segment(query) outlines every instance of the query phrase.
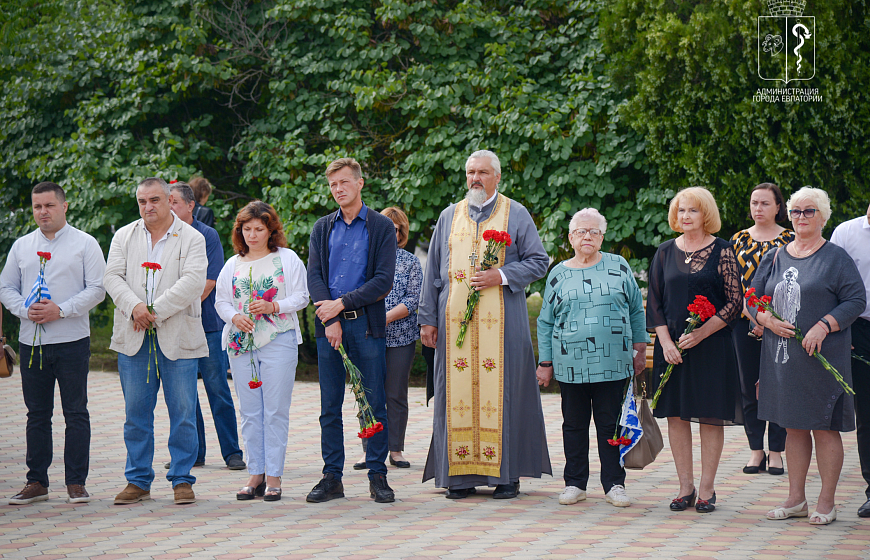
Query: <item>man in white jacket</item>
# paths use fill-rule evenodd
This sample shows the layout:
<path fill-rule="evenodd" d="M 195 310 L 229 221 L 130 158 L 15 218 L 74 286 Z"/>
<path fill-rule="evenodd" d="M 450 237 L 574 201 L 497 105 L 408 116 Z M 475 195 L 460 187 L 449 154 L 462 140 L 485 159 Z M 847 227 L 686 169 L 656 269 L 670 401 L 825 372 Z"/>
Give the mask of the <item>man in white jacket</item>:
<path fill-rule="evenodd" d="M 195 503 L 192 485 L 196 479 L 189 473 L 195 461 L 198 447 L 195 417 L 198 359 L 209 353 L 201 321 L 200 297 L 205 286 L 207 263 L 205 241 L 202 235 L 171 212 L 169 201 L 170 187 L 160 178 L 148 178 L 139 183 L 136 194 L 141 219 L 122 228 L 115 234 L 110 248 L 104 284 L 115 305 L 113 334 L 110 348 L 118 352 L 118 367 L 125 403 L 124 437 L 127 453 L 125 474 L 128 484 L 115 498 L 115 504 L 128 504 L 150 499 L 150 487 L 154 477 L 153 463 L 154 447 L 153 413 L 161 382 L 170 420 L 169 451 L 172 465 L 166 476 L 174 488 L 175 504 Z M 159 269 L 151 273 L 145 263 L 156 263 Z"/>

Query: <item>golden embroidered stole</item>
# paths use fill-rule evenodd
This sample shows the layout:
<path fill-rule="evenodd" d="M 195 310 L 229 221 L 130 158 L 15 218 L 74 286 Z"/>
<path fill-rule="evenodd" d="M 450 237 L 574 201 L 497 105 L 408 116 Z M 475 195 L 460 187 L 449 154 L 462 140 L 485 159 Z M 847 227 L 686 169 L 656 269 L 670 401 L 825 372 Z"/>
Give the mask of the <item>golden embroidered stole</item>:
<path fill-rule="evenodd" d="M 449 268 L 451 279 L 446 312 L 446 409 L 449 476 L 472 474 L 499 477 L 501 461 L 504 358 L 504 303 L 502 295 L 503 285 L 481 290 L 481 297 L 470 322 L 463 347 L 459 348 L 456 343 L 461 321 L 467 306 L 468 287 L 464 281 L 469 281 L 474 272 L 470 256 L 475 255 L 475 265 L 480 265 L 487 243 L 481 238 L 485 230 L 507 231 L 510 206 L 510 199 L 498 193 L 491 216 L 479 224 L 471 220 L 468 213 L 468 202 L 464 200 L 456 205 L 449 238 Z M 501 249 L 498 263 L 492 268 L 498 268 L 504 263 L 505 249 Z"/>

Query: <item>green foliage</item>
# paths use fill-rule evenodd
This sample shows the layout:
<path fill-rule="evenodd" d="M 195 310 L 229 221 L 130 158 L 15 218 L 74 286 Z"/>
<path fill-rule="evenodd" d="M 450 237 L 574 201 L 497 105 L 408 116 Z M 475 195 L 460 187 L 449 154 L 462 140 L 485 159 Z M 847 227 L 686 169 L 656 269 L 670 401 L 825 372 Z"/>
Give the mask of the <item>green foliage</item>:
<path fill-rule="evenodd" d="M 757 16 L 768 15 L 766 4 L 759 0 L 727 0 L 723 2 L 643 0 L 616 0 L 602 16 L 602 34 L 615 82 L 628 100 L 620 114 L 646 141 L 646 154 L 657 168 L 663 196 L 695 183 L 709 187 L 716 197 L 723 217 L 723 236 L 746 226 L 749 192 L 757 183 L 768 181 L 781 185 L 786 196 L 806 184 L 825 189 L 832 198 L 834 214 L 829 227 L 866 211 L 870 160 L 865 147 L 870 139 L 870 93 L 868 15 L 866 1 L 808 1 L 803 14 L 815 16 L 816 76 L 807 82 L 768 82 L 757 76 Z M 753 96 L 759 88 L 802 87 L 819 89 L 823 102 L 787 103 L 754 102 Z"/>

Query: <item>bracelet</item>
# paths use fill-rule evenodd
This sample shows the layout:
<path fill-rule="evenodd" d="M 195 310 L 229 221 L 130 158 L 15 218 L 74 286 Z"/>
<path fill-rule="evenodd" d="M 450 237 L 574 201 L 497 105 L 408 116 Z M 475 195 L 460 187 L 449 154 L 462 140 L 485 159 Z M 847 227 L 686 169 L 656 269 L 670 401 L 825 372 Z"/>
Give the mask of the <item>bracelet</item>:
<path fill-rule="evenodd" d="M 827 332 L 829 335 L 832 331 L 832 328 L 829 322 L 823 317 L 821 318 L 820 318 L 819 322 L 822 322 L 827 328 Z"/>
<path fill-rule="evenodd" d="M 543 362 L 539 362 L 539 366 L 544 367 L 552 367 L 553 365 L 552 361 L 541 361 Z"/>

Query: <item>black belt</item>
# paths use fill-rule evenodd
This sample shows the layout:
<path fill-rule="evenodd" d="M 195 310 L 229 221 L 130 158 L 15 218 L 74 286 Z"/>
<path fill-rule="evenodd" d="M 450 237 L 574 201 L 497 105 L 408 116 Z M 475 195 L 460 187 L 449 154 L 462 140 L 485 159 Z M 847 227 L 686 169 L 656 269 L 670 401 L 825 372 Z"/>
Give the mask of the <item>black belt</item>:
<path fill-rule="evenodd" d="M 359 318 L 365 315 L 365 308 L 359 308 L 359 309 L 347 311 L 342 311 L 341 314 L 342 317 L 347 320 L 354 320 Z"/>

